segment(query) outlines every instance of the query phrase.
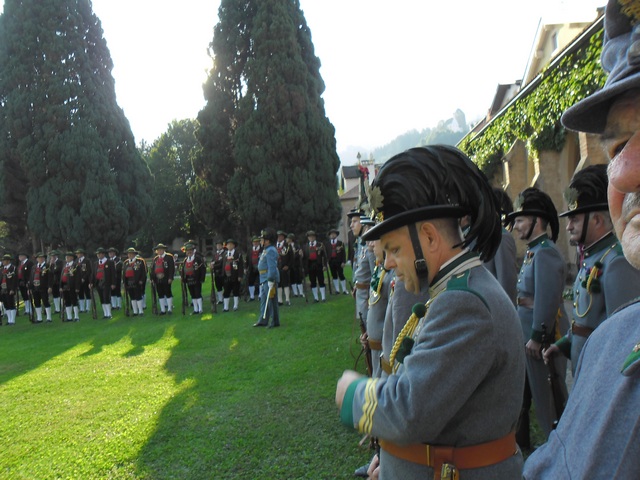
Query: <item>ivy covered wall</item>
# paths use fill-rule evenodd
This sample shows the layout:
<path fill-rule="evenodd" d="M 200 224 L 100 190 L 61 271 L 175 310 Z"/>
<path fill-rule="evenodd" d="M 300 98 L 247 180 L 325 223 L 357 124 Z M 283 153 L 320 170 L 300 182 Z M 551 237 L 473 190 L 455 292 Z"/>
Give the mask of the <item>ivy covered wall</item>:
<path fill-rule="evenodd" d="M 558 63 L 553 63 L 542 72 L 538 84 L 529 93 L 518 98 L 478 133 L 471 133 L 458 144 L 459 148 L 467 153 L 491 179 L 495 175 L 506 152 L 517 139 L 524 141 L 529 152 L 535 155 L 544 150 L 562 151 L 566 140 L 566 132 L 560 121 L 561 115 L 566 109 L 603 86 L 607 77 L 599 62 L 602 45 L 603 30 L 599 29 L 582 46 L 567 54 Z"/>

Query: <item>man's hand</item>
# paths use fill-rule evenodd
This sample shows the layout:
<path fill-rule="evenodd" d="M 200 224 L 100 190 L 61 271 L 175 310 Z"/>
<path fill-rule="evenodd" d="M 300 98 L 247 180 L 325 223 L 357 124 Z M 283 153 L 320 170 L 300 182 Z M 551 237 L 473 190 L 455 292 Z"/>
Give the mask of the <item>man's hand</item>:
<path fill-rule="evenodd" d="M 173 280 L 174 279 L 169 278 L 167 281 L 170 286 L 171 284 Z"/>
<path fill-rule="evenodd" d="M 344 370 L 342 377 L 338 381 L 336 391 L 336 404 L 339 410 L 342 408 L 342 404 L 347 390 L 349 385 L 360 378 L 365 377 L 359 373 L 352 370 Z"/>
<path fill-rule="evenodd" d="M 370 480 L 377 480 L 379 477 L 379 469 L 380 471 L 379 462 L 379 456 L 376 454 L 373 458 L 371 462 L 367 471 Z"/>
<path fill-rule="evenodd" d="M 541 344 L 531 339 L 527 342 L 527 343 L 525 347 L 527 355 L 534 358 L 539 359 L 541 358 L 540 352 L 541 350 Z"/>
<path fill-rule="evenodd" d="M 551 344 L 548 348 L 543 351 L 543 359 L 545 363 L 546 364 L 547 364 L 552 360 L 554 356 L 561 353 L 560 348 L 554 344 Z"/>

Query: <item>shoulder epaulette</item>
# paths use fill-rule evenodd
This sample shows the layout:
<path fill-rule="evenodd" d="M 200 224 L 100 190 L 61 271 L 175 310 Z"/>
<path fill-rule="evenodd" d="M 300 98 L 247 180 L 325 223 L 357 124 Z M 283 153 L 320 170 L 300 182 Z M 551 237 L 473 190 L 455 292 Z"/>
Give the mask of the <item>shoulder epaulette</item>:
<path fill-rule="evenodd" d="M 165 255 L 173 258 L 174 256 L 174 255 L 168 252 L 165 252 Z"/>
<path fill-rule="evenodd" d="M 484 303 L 486 307 L 490 310 L 489 305 L 480 293 L 474 290 L 469 287 L 469 282 L 470 270 L 469 270 L 457 275 L 453 275 L 447 283 L 446 290 L 449 291 L 453 290 L 458 291 L 465 291 L 471 293 L 475 295 Z"/>

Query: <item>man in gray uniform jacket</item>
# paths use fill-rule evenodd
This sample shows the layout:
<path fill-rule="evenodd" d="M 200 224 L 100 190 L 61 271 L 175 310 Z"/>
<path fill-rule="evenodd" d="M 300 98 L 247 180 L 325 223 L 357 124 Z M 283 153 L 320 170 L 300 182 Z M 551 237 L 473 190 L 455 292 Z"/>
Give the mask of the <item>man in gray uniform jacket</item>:
<path fill-rule="evenodd" d="M 631 266 L 624 256 L 619 242 L 613 232 L 613 227 L 608 209 L 607 196 L 608 181 L 605 164 L 587 166 L 575 174 L 565 194 L 569 210 L 559 215 L 567 218 L 567 229 L 572 244 L 578 246 L 581 252 L 579 271 L 574 283 L 573 294 L 572 324 L 567 334 L 546 350 L 544 355 L 546 362 L 560 352 L 571 360 L 574 378 L 579 357 L 586 340 L 597 327 L 617 309 L 640 295 L 640 271 Z"/>
<path fill-rule="evenodd" d="M 559 223 L 556 210 L 550 197 L 545 193 L 536 188 L 527 188 L 516 198 L 515 211 L 507 216 L 507 220 L 514 223 L 513 228 L 520 240 L 526 241 L 528 246 L 518 278 L 517 293 L 517 309 L 525 342 L 527 373 L 527 380 L 523 396 L 523 404 L 517 437 L 520 448 L 530 449 L 529 422 L 529 413 L 532 399 L 535 406 L 536 416 L 546 439 L 560 413 L 556 411 L 548 379 L 549 371 L 542 358 L 543 339 L 551 343 L 555 342 L 556 322 L 560 322 L 559 331 L 564 332 L 568 327 L 568 319 L 564 309 L 562 294 L 564 289 L 567 268 L 565 260 L 555 244 L 559 231 Z M 566 372 L 566 359 L 561 356 L 554 359 L 557 372 Z M 563 404 L 566 399 L 566 388 L 564 375 L 560 375 L 558 384 Z M 549 226 L 551 230 L 551 237 L 546 233 Z"/>
<path fill-rule="evenodd" d="M 585 343 L 577 368 L 578 376 L 559 424 L 546 443 L 530 456 L 525 466 L 524 475 L 526 479 L 599 479 L 604 478 L 635 479 L 640 471 L 640 431 L 637 426 L 640 401 L 640 304 L 637 300 L 621 308 L 597 328 Z M 610 161 L 608 171 L 608 201 L 611 217 L 625 256 L 632 266 L 640 268 L 640 137 L 640 22 L 638 1 L 620 2 L 610 0 L 605 11 L 605 31 L 601 62 L 603 68 L 610 73 L 604 88 L 587 97 L 565 112 L 561 121 L 567 128 L 600 135 L 603 147 Z"/>
<path fill-rule="evenodd" d="M 482 261 L 494 255 L 500 240 L 500 223 L 487 179 L 463 153 L 452 147 L 439 145 L 411 149 L 387 160 L 372 185 L 379 201 L 370 204 L 383 221 L 364 235 L 365 241 L 380 238 L 387 256 L 385 266 L 393 269 L 409 291 L 418 294 L 422 278 L 430 285 L 430 298 L 426 305 L 418 304 L 396 340 L 389 357 L 392 374 L 382 379 L 368 379 L 353 371 L 345 371 L 337 386 L 336 399 L 343 424 L 380 438 L 380 479 L 419 479 L 464 478 L 468 480 L 517 478 L 521 473 L 522 458 L 515 442 L 514 430 L 520 408 L 524 377 L 524 356 L 521 333 L 514 307 L 497 281 L 482 265 Z M 467 213 L 475 219 L 467 236 L 463 240 L 458 221 Z M 468 250 L 468 244 L 476 240 L 478 254 Z"/>
<path fill-rule="evenodd" d="M 355 293 L 354 293 L 356 304 L 356 317 L 359 319 L 362 315 L 363 322 L 367 322 L 369 292 L 372 274 L 375 267 L 375 256 L 372 250 L 366 244 L 362 237 L 370 227 L 376 224 L 372 219 L 363 214 L 360 217 L 360 223 L 361 227 L 359 236 L 355 241 L 360 244 L 354 258 L 355 267 L 353 271 L 353 277 Z"/>

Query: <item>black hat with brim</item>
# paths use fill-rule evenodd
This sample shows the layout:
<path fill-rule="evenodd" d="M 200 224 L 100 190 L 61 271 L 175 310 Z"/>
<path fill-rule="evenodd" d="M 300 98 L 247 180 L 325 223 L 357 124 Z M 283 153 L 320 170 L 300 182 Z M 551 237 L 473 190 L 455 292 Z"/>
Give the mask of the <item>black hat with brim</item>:
<path fill-rule="evenodd" d="M 429 206 L 415 209 L 399 213 L 383 221 L 367 231 L 362 237 L 363 240 L 368 241 L 376 240 L 385 234 L 407 225 L 422 221 L 431 220 L 441 218 L 459 218 L 469 213 L 466 209 L 459 206 L 451 206 L 447 205 L 443 206 L 437 206 Z M 373 225 L 375 223 L 368 223 Z"/>
<path fill-rule="evenodd" d="M 563 125 L 569 129 L 588 133 L 601 134 L 605 128 L 609 109 L 618 96 L 632 89 L 640 87 L 640 33 L 634 26 L 639 20 L 633 12 L 633 8 L 623 5 L 617 0 L 609 0 L 604 17 L 604 39 L 600 62 L 603 70 L 609 73 L 603 88 L 585 98 L 566 110 L 561 119 Z"/>
<path fill-rule="evenodd" d="M 569 209 L 558 216 L 563 217 L 596 211 L 608 211 L 607 192 L 608 188 L 607 165 L 603 164 L 595 164 L 586 167 L 574 174 L 569 187 L 564 193 L 565 198 Z"/>
<path fill-rule="evenodd" d="M 515 210 L 505 217 L 506 223 L 512 223 L 516 217 L 523 216 L 539 217 L 548 221 L 552 231 L 551 240 L 556 241 L 558 237 L 559 229 L 558 213 L 552 200 L 549 195 L 535 187 L 529 187 L 520 193 L 514 204 Z"/>

